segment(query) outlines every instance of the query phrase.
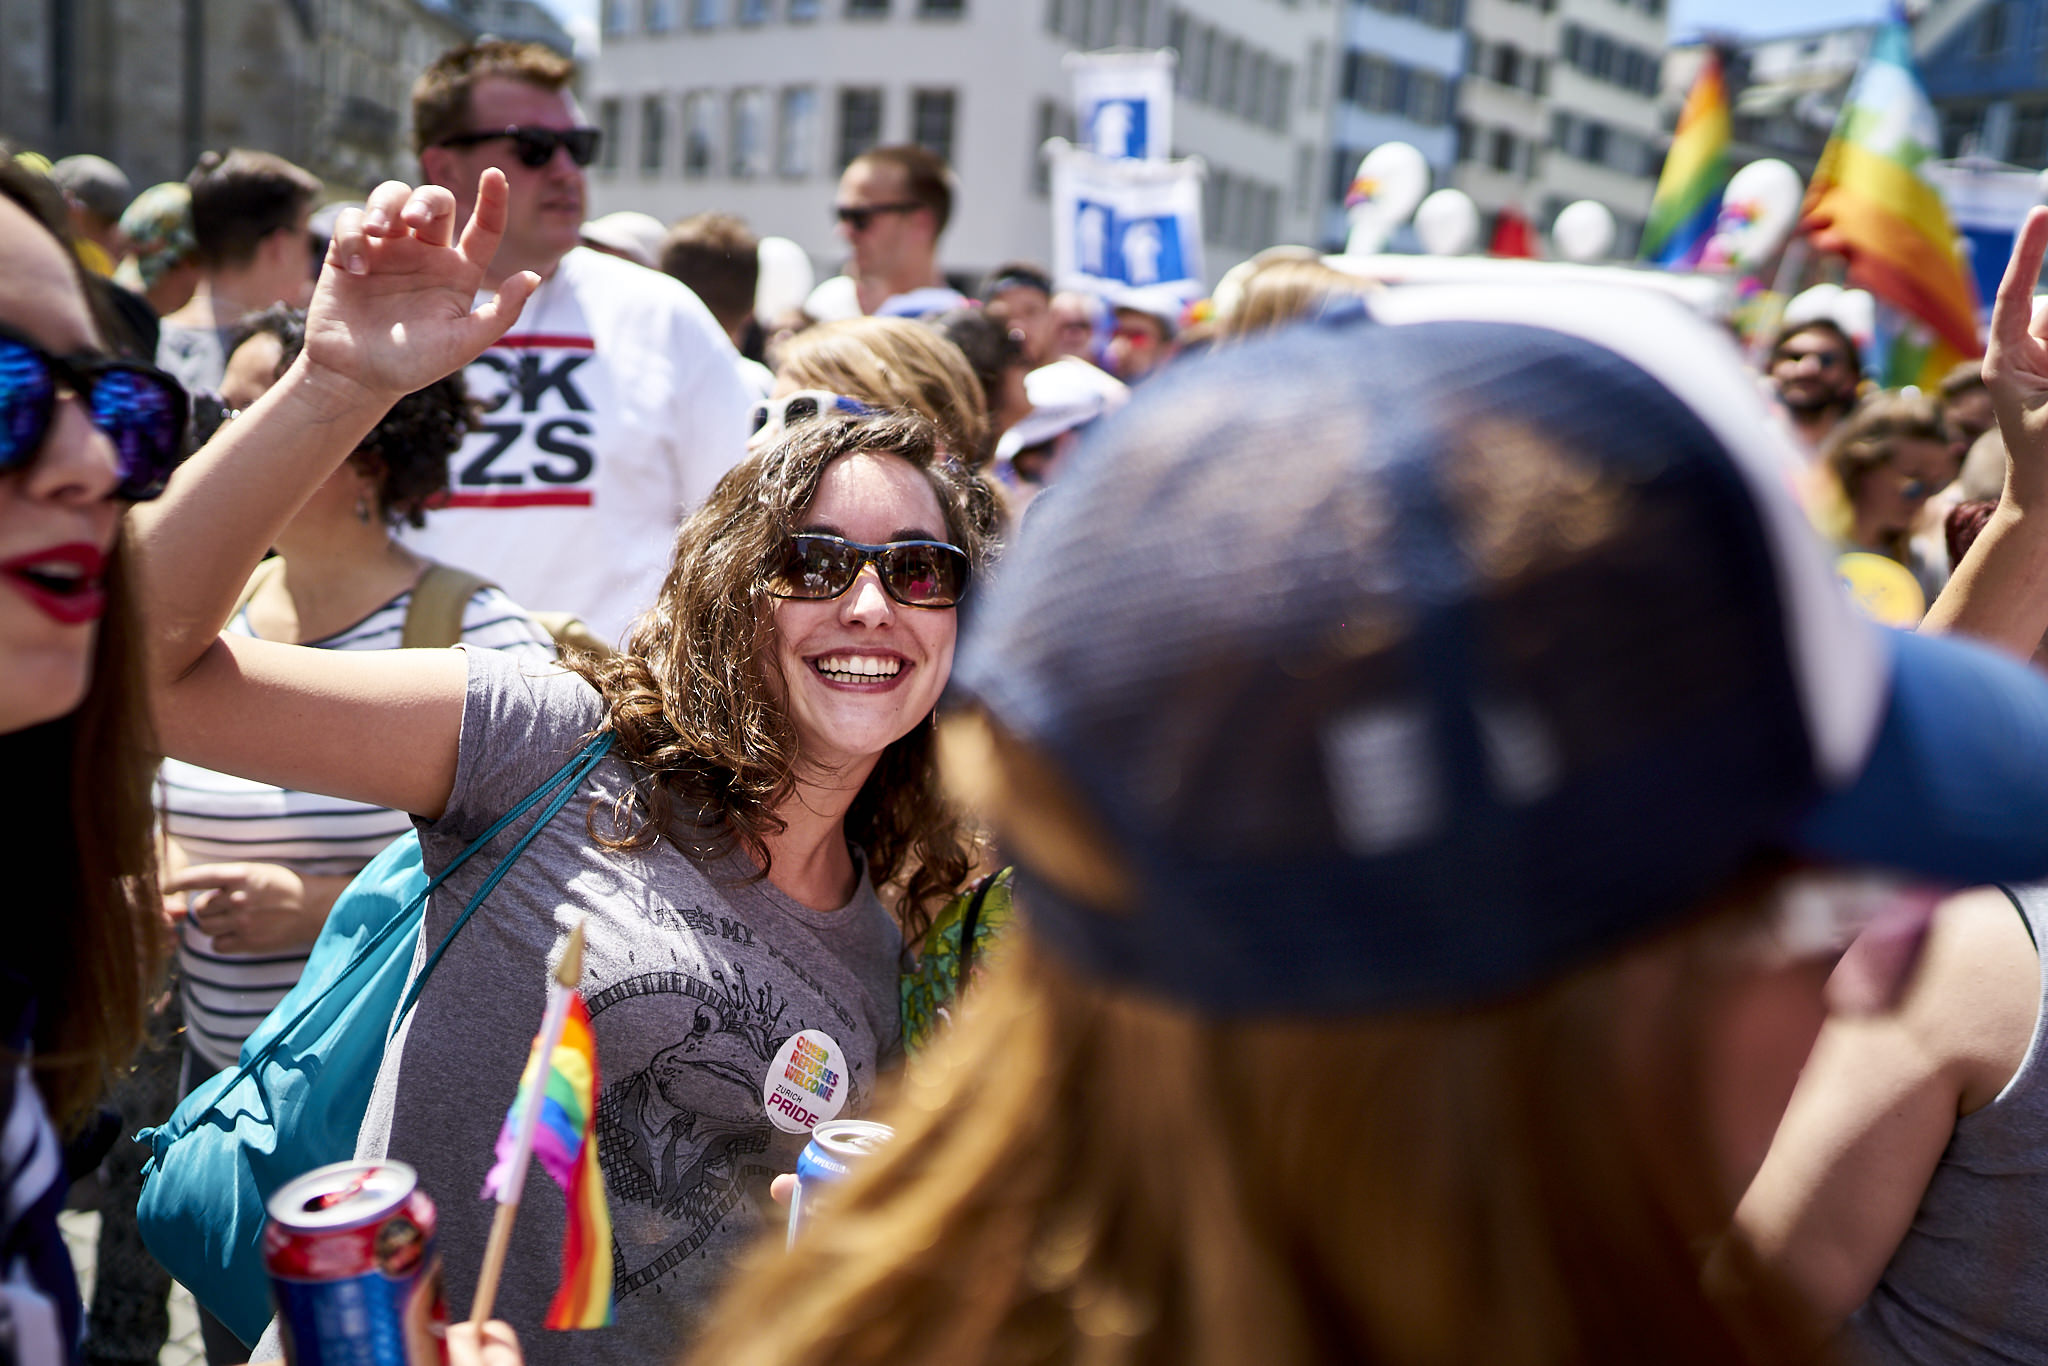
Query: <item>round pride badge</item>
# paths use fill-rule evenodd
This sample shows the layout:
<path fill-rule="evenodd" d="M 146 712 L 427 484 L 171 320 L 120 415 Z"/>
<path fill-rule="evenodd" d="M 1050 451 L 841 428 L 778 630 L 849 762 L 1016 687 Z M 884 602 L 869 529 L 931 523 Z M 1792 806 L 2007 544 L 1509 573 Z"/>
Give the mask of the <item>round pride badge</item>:
<path fill-rule="evenodd" d="M 845 1054 L 836 1041 L 820 1030 L 806 1029 L 791 1037 L 772 1060 L 764 1086 L 764 1102 L 768 1118 L 781 1130 L 791 1133 L 807 1133 L 820 1123 L 836 1118 L 845 1106 L 847 1093 L 847 1071 Z"/>

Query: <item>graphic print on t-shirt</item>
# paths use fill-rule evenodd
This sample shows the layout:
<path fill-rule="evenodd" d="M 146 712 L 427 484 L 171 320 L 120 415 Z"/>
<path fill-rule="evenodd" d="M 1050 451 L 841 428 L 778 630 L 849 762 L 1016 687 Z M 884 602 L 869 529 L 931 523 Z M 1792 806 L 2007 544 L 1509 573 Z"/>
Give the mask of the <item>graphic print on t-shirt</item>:
<path fill-rule="evenodd" d="M 439 506 L 460 508 L 561 506 L 592 507 L 596 469 L 591 397 L 578 383 L 578 371 L 594 359 L 594 344 L 588 336 L 548 333 L 509 334 L 465 369 L 465 380 L 483 415 L 451 462 L 451 489 Z"/>
<path fill-rule="evenodd" d="M 647 1037 L 645 1027 L 607 1029 L 606 1011 L 635 1011 L 651 1020 L 687 1019 L 687 1033 L 641 1057 L 602 1057 L 604 1084 L 598 1107 L 600 1158 L 615 1225 L 615 1295 L 622 1299 L 655 1285 L 712 1239 L 729 1220 L 754 1217 L 740 1207 L 750 1192 L 793 1166 L 794 1150 L 771 1157 L 771 1145 L 789 1145 L 771 1124 L 762 1099 L 768 1068 L 791 1037 L 804 1031 L 849 1026 L 852 1021 L 801 1018 L 772 978 L 801 969 L 772 946 L 753 938 L 747 927 L 722 921 L 737 940 L 732 958 L 702 974 L 682 967 L 630 976 L 588 997 L 587 1006 L 605 1041 Z M 860 1078 L 847 1079 L 847 1109 L 863 1108 Z M 694 909 L 670 914 L 713 920 Z M 688 1009 L 678 1010 L 678 996 L 689 999 Z"/>

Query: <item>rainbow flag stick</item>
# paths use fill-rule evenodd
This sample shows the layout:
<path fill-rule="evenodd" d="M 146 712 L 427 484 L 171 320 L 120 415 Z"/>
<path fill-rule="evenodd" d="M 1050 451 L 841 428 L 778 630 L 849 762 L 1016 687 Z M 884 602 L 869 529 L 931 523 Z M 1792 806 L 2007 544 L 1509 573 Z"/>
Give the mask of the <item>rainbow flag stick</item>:
<path fill-rule="evenodd" d="M 546 1068 L 562 1038 L 576 986 L 581 979 L 585 929 L 580 921 L 572 931 L 557 968 L 551 978 L 543 1021 L 527 1070 L 531 1073 L 537 1060 L 541 1075 L 523 1080 L 521 1089 L 527 1103 L 518 1107 L 517 1145 L 493 1170 L 498 1201 L 472 1306 L 471 1321 L 481 1326 L 490 1317 L 544 1107 Z"/>

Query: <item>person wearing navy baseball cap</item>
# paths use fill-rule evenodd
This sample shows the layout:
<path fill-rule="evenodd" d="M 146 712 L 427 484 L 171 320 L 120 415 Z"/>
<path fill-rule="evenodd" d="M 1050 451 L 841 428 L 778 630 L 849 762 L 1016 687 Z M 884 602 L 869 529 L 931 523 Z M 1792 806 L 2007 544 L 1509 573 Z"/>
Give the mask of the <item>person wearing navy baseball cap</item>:
<path fill-rule="evenodd" d="M 1790 495 L 1802 463 L 1721 333 L 1649 289 L 1411 286 L 1166 373 L 1083 444 L 1061 489 L 1010 553 L 957 660 L 949 764 L 1016 860 L 1020 939 L 907 1081 L 892 1144 L 843 1188 L 841 1203 L 729 1299 L 698 1360 L 761 1362 L 1772 1362 L 1810 1359 L 1790 1305 L 1765 1292 L 1732 1307 L 1702 1289 L 1702 1260 L 1762 1157 L 1826 1011 L 1887 1011 L 1910 983 L 1933 908 L 1956 887 L 2048 874 L 2048 680 L 1982 644 L 1882 630 L 1857 614 Z M 2048 363 L 2027 384 L 1992 377 L 2007 412 L 2048 397 Z M 1998 599 L 2002 582 L 1965 566 L 1960 591 Z"/>

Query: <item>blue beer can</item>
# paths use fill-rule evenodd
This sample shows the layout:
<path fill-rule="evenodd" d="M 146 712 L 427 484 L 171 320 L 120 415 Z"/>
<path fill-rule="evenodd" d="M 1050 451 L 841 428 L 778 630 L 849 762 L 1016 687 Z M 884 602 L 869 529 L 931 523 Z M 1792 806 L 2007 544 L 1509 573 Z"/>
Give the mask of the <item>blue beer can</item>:
<path fill-rule="evenodd" d="M 788 1221 L 788 1246 L 793 1246 L 801 1230 L 816 1213 L 820 1201 L 826 1199 L 831 1187 L 844 1180 L 851 1167 L 877 1150 L 895 1136 L 891 1126 L 868 1120 L 851 1119 L 822 1122 L 813 1129 L 810 1141 L 799 1156 L 796 1171 L 797 1180 Z"/>

